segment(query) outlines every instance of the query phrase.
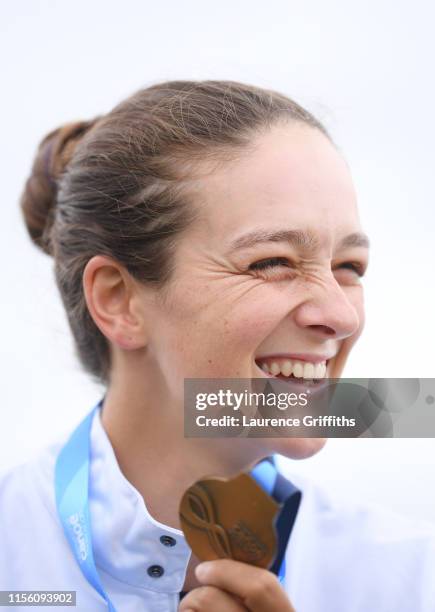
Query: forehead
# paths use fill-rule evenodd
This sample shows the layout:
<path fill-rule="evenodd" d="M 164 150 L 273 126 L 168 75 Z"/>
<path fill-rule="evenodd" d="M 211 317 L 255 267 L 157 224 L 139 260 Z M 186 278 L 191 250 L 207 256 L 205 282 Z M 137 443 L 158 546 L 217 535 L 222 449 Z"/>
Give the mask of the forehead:
<path fill-rule="evenodd" d="M 196 230 L 205 233 L 209 239 L 228 245 L 242 233 L 260 228 L 304 228 L 318 234 L 320 243 L 330 243 L 339 240 L 341 236 L 360 229 L 355 193 L 350 173 L 346 163 L 338 151 L 320 131 L 303 125 L 294 124 L 277 126 L 255 138 L 250 149 L 234 162 L 226 162 L 210 174 L 198 180 L 195 200 L 200 208 L 199 221 Z"/>

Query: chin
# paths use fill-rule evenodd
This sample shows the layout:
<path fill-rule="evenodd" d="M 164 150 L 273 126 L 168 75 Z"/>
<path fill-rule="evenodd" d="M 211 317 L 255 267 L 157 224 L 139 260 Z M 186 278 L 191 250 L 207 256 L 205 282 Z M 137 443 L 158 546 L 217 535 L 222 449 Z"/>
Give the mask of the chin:
<path fill-rule="evenodd" d="M 288 458 L 297 460 L 309 458 L 319 452 L 325 445 L 328 439 L 329 438 L 283 438 L 278 440 L 274 440 L 274 452 L 282 455 Z"/>

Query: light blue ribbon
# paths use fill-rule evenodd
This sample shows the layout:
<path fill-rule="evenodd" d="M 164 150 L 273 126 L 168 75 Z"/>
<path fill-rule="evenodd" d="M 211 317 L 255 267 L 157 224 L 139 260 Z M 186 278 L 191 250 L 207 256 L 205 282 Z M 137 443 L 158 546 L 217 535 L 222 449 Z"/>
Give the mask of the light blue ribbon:
<path fill-rule="evenodd" d="M 263 489 L 271 496 L 273 493 L 277 476 L 277 471 L 275 466 L 268 460 L 263 460 L 257 464 L 251 469 L 250 474 Z M 284 556 L 281 563 L 278 575 L 278 579 L 282 585 L 285 578 L 286 567 L 285 562 L 285 556 Z"/>
<path fill-rule="evenodd" d="M 101 400 L 78 426 L 58 455 L 55 468 L 55 491 L 57 510 L 66 536 L 77 561 L 86 579 L 105 600 L 110 612 L 116 612 L 115 608 L 111 602 L 102 585 L 96 567 L 93 552 L 91 527 L 88 502 L 89 494 L 90 431 L 94 415 L 103 400 Z"/>

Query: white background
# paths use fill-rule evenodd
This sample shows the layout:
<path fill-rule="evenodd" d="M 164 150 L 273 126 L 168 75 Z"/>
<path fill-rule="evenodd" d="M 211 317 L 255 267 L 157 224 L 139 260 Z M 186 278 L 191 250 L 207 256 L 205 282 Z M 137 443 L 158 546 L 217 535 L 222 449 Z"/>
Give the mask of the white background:
<path fill-rule="evenodd" d="M 434 153 L 434 10 L 431 1 L 376 0 L 232 1 L 83 1 L 25 1 L 1 3 L 0 28 L 2 145 L 0 149 L 2 176 L 1 264 L 1 388 L 0 471 L 22 461 L 74 426 L 103 394 L 80 369 L 53 277 L 51 260 L 31 245 L 20 216 L 18 200 L 40 139 L 57 125 L 109 111 L 115 104 L 139 88 L 168 79 L 232 79 L 277 89 L 303 103 L 324 122 L 351 165 L 359 197 L 363 225 L 373 244 L 370 266 L 366 281 L 367 330 L 355 348 L 344 375 L 359 377 L 434 377 L 435 250 Z M 318 456 L 291 466 L 332 489 L 357 499 L 367 499 L 410 515 L 435 520 L 435 488 L 433 482 L 435 440 L 332 440 Z"/>

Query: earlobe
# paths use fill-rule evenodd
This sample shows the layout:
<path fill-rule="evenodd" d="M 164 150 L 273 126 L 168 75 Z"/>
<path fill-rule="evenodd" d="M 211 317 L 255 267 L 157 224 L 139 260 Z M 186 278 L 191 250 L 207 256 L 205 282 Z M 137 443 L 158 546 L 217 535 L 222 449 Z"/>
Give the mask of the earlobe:
<path fill-rule="evenodd" d="M 83 289 L 86 302 L 89 312 L 96 325 L 108 340 L 126 350 L 131 350 L 143 347 L 146 343 L 143 318 L 140 311 L 136 306 L 135 285 L 127 271 L 119 264 L 112 259 L 98 254 L 88 261 L 83 272 Z"/>

